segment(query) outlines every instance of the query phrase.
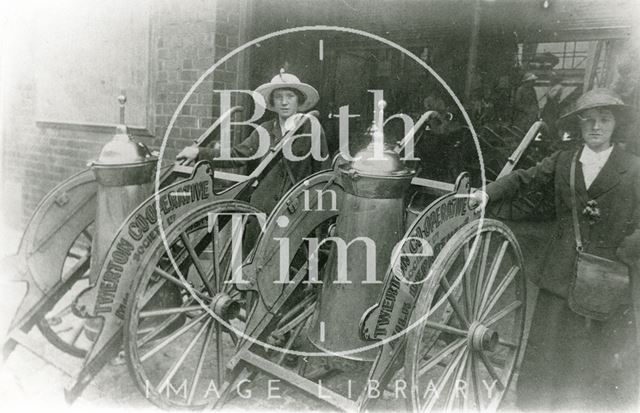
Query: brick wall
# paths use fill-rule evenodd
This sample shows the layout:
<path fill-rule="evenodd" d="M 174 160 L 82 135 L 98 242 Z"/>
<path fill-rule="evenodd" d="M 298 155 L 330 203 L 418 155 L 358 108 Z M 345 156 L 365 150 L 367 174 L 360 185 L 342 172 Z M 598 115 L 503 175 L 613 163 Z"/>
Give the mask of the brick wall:
<path fill-rule="evenodd" d="M 74 131 L 63 128 L 45 128 L 36 126 L 36 89 L 33 38 L 28 28 L 30 24 L 28 13 L 20 24 L 25 28 L 19 32 L 19 45 L 14 48 L 14 61 L 11 67 L 11 81 L 3 92 L 2 160 L 0 177 L 2 181 L 2 204 L 3 217 L 12 227 L 23 228 L 41 198 L 57 184 L 85 167 L 87 161 L 96 158 L 101 148 L 112 135 L 93 131 Z M 239 45 L 243 38 L 244 1 L 224 0 L 162 0 L 152 2 L 151 19 L 150 72 L 153 137 L 137 138 L 154 149 L 158 148 L 172 115 L 191 86 L 218 58 Z M 184 106 L 171 133 L 167 145 L 166 160 L 172 161 L 177 151 L 197 137 L 211 124 L 219 112 L 218 101 L 212 90 L 236 88 L 245 81 L 245 76 L 239 75 L 242 65 L 241 59 L 233 59 L 221 67 L 201 84 Z M 100 50 L 96 50 L 96 58 L 100 57 Z"/>

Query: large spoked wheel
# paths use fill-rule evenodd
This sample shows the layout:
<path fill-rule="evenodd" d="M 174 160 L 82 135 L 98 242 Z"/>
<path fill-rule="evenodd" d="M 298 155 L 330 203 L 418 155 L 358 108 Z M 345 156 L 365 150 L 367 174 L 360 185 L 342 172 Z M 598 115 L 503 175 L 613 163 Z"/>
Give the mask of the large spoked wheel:
<path fill-rule="evenodd" d="M 245 257 L 260 230 L 258 218 L 254 215 L 262 212 L 246 203 L 233 201 L 223 201 L 189 213 L 172 224 L 165 230 L 169 252 L 159 238 L 142 267 L 139 281 L 134 289 L 125 322 L 125 351 L 130 372 L 144 396 L 157 406 L 164 408 L 202 408 L 217 397 L 225 377 L 225 367 L 239 340 L 237 331 L 244 331 L 244 324 L 252 302 L 250 292 L 240 292 L 231 281 L 234 270 L 241 264 L 242 249 Z M 217 217 L 210 231 L 208 227 L 209 217 Z M 234 236 L 238 243 L 231 243 Z M 183 283 L 181 276 L 188 282 Z"/>
<path fill-rule="evenodd" d="M 38 328 L 47 340 L 59 349 L 75 357 L 85 357 L 88 341 L 83 340 L 82 333 L 84 332 L 85 320 L 75 314 L 72 310 L 74 297 L 89 286 L 89 273 L 93 228 L 90 224 L 76 238 L 67 252 L 63 265 L 60 281 L 66 287 L 61 290 L 61 296 L 51 309 L 37 323 Z"/>
<path fill-rule="evenodd" d="M 469 223 L 455 234 L 440 252 L 432 265 L 426 284 L 422 288 L 412 321 L 421 320 L 419 325 L 409 334 L 405 363 L 405 370 L 411 394 L 410 401 L 413 411 L 465 410 L 496 411 L 507 390 L 516 370 L 525 326 L 526 288 L 522 255 L 513 233 L 502 222 L 486 219 L 479 228 L 480 220 Z"/>

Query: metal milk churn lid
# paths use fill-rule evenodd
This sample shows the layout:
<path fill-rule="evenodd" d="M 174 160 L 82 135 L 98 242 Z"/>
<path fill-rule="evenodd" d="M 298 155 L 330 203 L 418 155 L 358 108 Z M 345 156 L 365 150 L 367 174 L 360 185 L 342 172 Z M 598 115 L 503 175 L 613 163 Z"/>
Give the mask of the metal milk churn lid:
<path fill-rule="evenodd" d="M 338 169 L 342 176 L 346 191 L 357 196 L 372 198 L 401 198 L 407 190 L 411 180 L 415 175 L 415 171 L 405 166 L 402 162 L 398 153 L 389 145 L 384 143 L 383 131 L 378 129 L 375 120 L 365 133 L 372 140 L 368 146 L 356 154 L 352 162 L 339 165 Z M 382 101 L 380 107 L 385 106 Z"/>
<path fill-rule="evenodd" d="M 124 105 L 126 101 L 126 96 L 119 96 L 120 110 L 120 124 L 116 126 L 116 132 L 110 141 L 105 144 L 96 161 L 89 162 L 99 183 L 108 186 L 119 186 L 143 184 L 151 181 L 156 168 L 157 157 L 152 155 L 148 148 L 142 143 L 134 141 L 128 132 L 127 127 L 124 123 Z"/>

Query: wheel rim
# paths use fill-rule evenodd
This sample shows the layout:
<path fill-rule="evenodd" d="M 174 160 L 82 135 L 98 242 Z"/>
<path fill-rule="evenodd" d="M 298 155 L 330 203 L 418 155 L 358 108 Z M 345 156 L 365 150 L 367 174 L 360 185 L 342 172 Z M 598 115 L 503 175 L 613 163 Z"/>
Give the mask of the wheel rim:
<path fill-rule="evenodd" d="M 153 252 L 143 266 L 140 281 L 134 290 L 125 323 L 125 345 L 128 367 L 143 395 L 156 405 L 165 408 L 201 408 L 216 399 L 224 381 L 226 363 L 235 352 L 238 338 L 234 330 L 243 331 L 246 317 L 252 302 L 251 292 L 240 292 L 230 283 L 232 246 L 230 234 L 231 228 L 230 221 L 214 227 L 210 234 L 207 227 L 207 215 L 213 213 L 224 214 L 233 213 L 256 214 L 261 212 L 245 203 L 230 201 L 190 213 L 167 229 L 166 236 L 174 260 L 199 299 L 217 316 L 234 328 L 229 329 L 202 307 L 181 282 L 161 241 L 156 242 Z M 240 224 L 244 230 L 243 249 L 252 242 L 248 238 L 258 223 L 255 217 L 246 217 Z"/>
<path fill-rule="evenodd" d="M 480 231 L 477 223 L 471 223 L 462 229 L 447 243 L 434 262 L 431 271 L 436 288 L 423 288 L 413 319 L 429 314 L 409 336 L 405 368 L 411 391 L 411 402 L 413 411 L 473 409 L 479 411 L 496 410 L 508 389 L 517 365 L 524 328 L 526 300 L 525 282 L 522 255 L 514 236 L 505 225 L 497 221 L 486 220 Z"/>
<path fill-rule="evenodd" d="M 60 278 L 60 283 L 70 282 L 69 287 L 64 294 L 44 316 L 37 323 L 39 329 L 46 339 L 57 348 L 75 357 L 85 357 L 89 343 L 86 339 L 83 346 L 83 336 L 85 332 L 85 319 L 78 316 L 73 312 L 73 301 L 81 291 L 89 287 L 89 281 L 91 249 L 93 230 L 93 226 L 89 225 L 76 238 L 67 252 Z"/>

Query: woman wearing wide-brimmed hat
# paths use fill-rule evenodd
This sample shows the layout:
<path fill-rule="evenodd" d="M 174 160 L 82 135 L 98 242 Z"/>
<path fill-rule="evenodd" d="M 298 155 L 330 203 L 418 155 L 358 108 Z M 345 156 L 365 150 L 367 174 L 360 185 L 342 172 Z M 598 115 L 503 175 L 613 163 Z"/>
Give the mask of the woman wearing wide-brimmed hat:
<path fill-rule="evenodd" d="M 478 191 L 474 196 L 476 202 L 484 203 L 513 198 L 523 189 L 537 185 L 553 185 L 555 194 L 556 226 L 547 250 L 543 268 L 532 281 L 540 287 L 527 346 L 518 381 L 518 407 L 528 410 L 613 410 L 637 408 L 638 374 L 638 345 L 635 340 L 635 327 L 631 301 L 639 299 L 629 292 L 629 301 L 605 321 L 596 321 L 574 312 L 567 299 L 575 271 L 577 237 L 574 231 L 572 202 L 574 198 L 584 251 L 597 256 L 629 264 L 638 261 L 640 254 L 640 159 L 614 144 L 617 129 L 629 119 L 633 109 L 625 105 L 618 95 L 606 89 L 594 89 L 581 96 L 573 108 L 559 119 L 564 127 L 574 127 L 581 135 L 584 145 L 577 150 L 558 151 L 528 170 L 518 170 L 488 185 L 485 193 Z M 574 191 L 570 186 L 572 164 L 574 169 Z M 640 277 L 632 272 L 631 277 Z"/>
<path fill-rule="evenodd" d="M 268 131 L 270 139 L 270 146 L 276 144 L 296 123 L 297 114 L 312 109 L 320 99 L 316 89 L 310 85 L 302 82 L 295 75 L 282 71 L 270 81 L 258 87 L 255 91 L 264 97 L 266 108 L 278 116 L 259 125 Z M 331 167 L 324 131 L 320 131 L 321 157 L 327 157 L 324 161 L 316 160 L 310 155 L 301 160 L 290 160 L 283 156 L 269 171 L 251 196 L 251 203 L 265 212 L 269 213 L 288 190 L 296 183 L 313 173 Z M 236 167 L 246 165 L 246 161 L 214 159 L 219 155 L 219 148 L 200 148 L 191 145 L 178 154 L 177 159 L 191 162 L 197 159 L 208 159 L 213 161 L 215 166 L 228 167 Z M 261 137 L 255 129 L 252 134 L 243 141 L 231 149 L 231 158 L 247 158 L 257 154 Z M 311 138 L 297 138 L 292 142 L 291 153 L 300 157 L 310 153 Z M 310 134 L 310 122 L 306 122 L 295 134 Z"/>

